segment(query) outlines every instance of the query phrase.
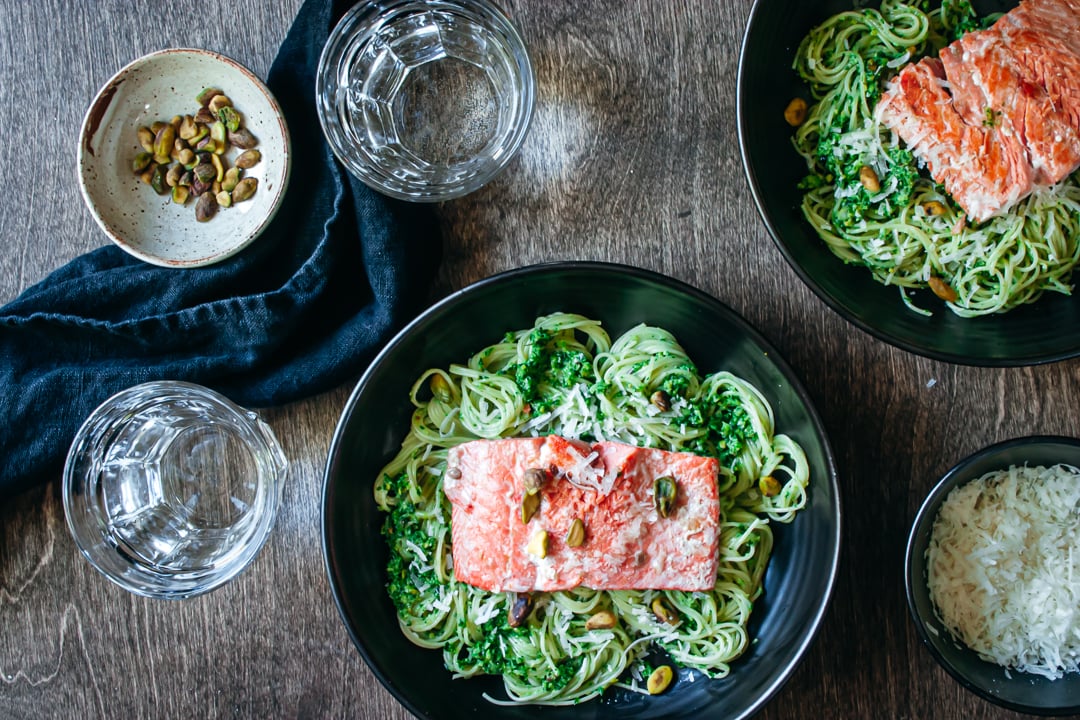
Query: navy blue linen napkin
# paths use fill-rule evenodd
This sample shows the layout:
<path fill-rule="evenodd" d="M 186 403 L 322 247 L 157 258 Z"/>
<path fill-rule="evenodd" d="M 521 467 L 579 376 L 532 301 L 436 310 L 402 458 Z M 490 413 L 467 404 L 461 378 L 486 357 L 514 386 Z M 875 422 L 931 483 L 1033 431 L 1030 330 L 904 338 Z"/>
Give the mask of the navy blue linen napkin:
<path fill-rule="evenodd" d="M 244 406 L 263 407 L 289 402 L 333 388 L 361 372 L 377 350 L 427 299 L 442 245 L 431 208 L 390 200 L 356 181 L 334 160 L 320 130 L 313 97 L 318 58 L 330 30 L 349 4 L 324 0 L 306 0 L 272 66 L 267 83 L 283 109 L 294 144 L 292 176 L 283 204 L 266 232 L 239 255 L 203 269 L 174 269 L 150 266 L 109 245 L 73 260 L 0 310 L 0 501 L 37 483 L 59 478 L 66 452 L 79 426 L 98 404 L 117 391 L 145 381 L 161 379 L 187 380 L 213 387 Z"/>

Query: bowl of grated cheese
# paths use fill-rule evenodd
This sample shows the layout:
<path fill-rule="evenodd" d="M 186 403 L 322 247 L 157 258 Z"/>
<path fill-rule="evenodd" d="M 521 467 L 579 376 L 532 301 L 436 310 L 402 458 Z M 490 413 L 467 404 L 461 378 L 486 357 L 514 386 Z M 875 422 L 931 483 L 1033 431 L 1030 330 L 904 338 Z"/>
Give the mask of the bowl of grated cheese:
<path fill-rule="evenodd" d="M 1065 437 L 1033 436 L 1005 441 L 983 449 L 957 463 L 932 489 L 916 515 L 908 541 L 905 561 L 907 601 L 917 632 L 935 660 L 966 688 L 994 703 L 1016 711 L 1042 715 L 1066 715 L 1080 712 L 1080 553 L 1073 550 L 1080 542 L 1080 440 Z"/>

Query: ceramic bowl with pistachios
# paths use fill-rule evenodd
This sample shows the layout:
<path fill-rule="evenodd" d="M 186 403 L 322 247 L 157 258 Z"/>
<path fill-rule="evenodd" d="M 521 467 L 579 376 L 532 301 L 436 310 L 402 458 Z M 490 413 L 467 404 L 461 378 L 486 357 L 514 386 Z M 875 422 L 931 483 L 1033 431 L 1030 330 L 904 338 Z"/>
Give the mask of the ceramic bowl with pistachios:
<path fill-rule="evenodd" d="M 229 258 L 254 241 L 275 215 L 288 182 L 291 163 L 289 133 L 279 105 L 264 83 L 247 68 L 222 55 L 200 49 L 168 49 L 141 57 L 120 70 L 97 94 L 85 117 L 79 139 L 78 166 L 82 195 L 96 222 L 116 245 L 146 262 L 167 267 L 199 267 Z"/>

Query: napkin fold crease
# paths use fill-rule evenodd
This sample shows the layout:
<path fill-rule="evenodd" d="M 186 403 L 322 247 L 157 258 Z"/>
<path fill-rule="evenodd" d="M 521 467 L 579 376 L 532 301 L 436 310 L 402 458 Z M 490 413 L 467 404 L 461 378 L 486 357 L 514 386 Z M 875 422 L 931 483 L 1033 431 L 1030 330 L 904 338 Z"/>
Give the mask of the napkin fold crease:
<path fill-rule="evenodd" d="M 400 202 L 375 193 L 351 176 L 336 162 L 321 132 L 315 107 L 315 78 L 319 55 L 333 25 L 349 5 L 328 0 L 305 0 L 274 62 L 266 82 L 282 107 L 293 142 L 291 178 L 280 210 L 263 234 L 237 256 L 205 268 L 175 269 L 148 265 L 110 244 L 70 261 L 0 310 L 0 500 L 40 483 L 59 479 L 67 449 L 83 420 L 107 397 L 131 385 L 158 379 L 184 380 L 214 387 L 242 405 L 255 408 L 283 404 L 328 390 L 359 374 L 384 342 L 426 302 L 442 248 L 438 227 L 430 207 Z"/>

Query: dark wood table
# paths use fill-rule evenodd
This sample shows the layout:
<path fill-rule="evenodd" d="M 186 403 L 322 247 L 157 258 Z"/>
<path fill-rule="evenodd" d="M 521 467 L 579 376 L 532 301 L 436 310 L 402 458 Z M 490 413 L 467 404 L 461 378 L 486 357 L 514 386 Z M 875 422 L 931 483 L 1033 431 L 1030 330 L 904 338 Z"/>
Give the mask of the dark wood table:
<path fill-rule="evenodd" d="M 881 343 L 847 323 L 818 300 L 789 268 L 765 232 L 747 188 L 736 141 L 735 93 L 738 51 L 751 0 L 644 2 L 514 0 L 508 3 L 531 49 L 539 81 L 538 104 L 530 137 L 510 169 L 482 192 L 437 207 L 445 233 L 445 257 L 431 300 L 490 274 L 525 264 L 561 259 L 595 259 L 633 264 L 666 273 L 715 295 L 759 328 L 801 376 L 823 418 L 837 453 L 844 509 L 842 562 L 833 601 L 821 631 L 797 672 L 761 713 L 761 718 L 1016 718 L 964 690 L 935 664 L 916 636 L 903 598 L 902 559 L 909 522 L 935 478 L 962 456 L 992 442 L 1028 433 L 1077 434 L 1080 423 L 1080 361 L 1011 369 L 964 367 L 928 360 Z M 283 509 L 269 543 L 251 567 L 232 583 L 204 597 L 182 602 L 153 601 L 130 595 L 104 580 L 80 557 L 64 523 L 58 481 L 25 493 L 0 508 L 0 718 L 407 717 L 407 713 L 378 683 L 351 644 L 334 607 L 322 561 L 320 523 L 322 472 L 332 433 L 350 386 L 332 392 L 265 413 L 292 461 Z M 106 242 L 80 199 L 75 172 L 75 139 L 86 107 L 99 87 L 120 67 L 144 53 L 170 46 L 205 47 L 234 57 L 264 77 L 300 1 L 210 0 L 60 2 L 47 0 L 10 0 L 0 4 L 0 148 L 0 240 L 0 302 L 6 302 L 65 262 Z"/>

